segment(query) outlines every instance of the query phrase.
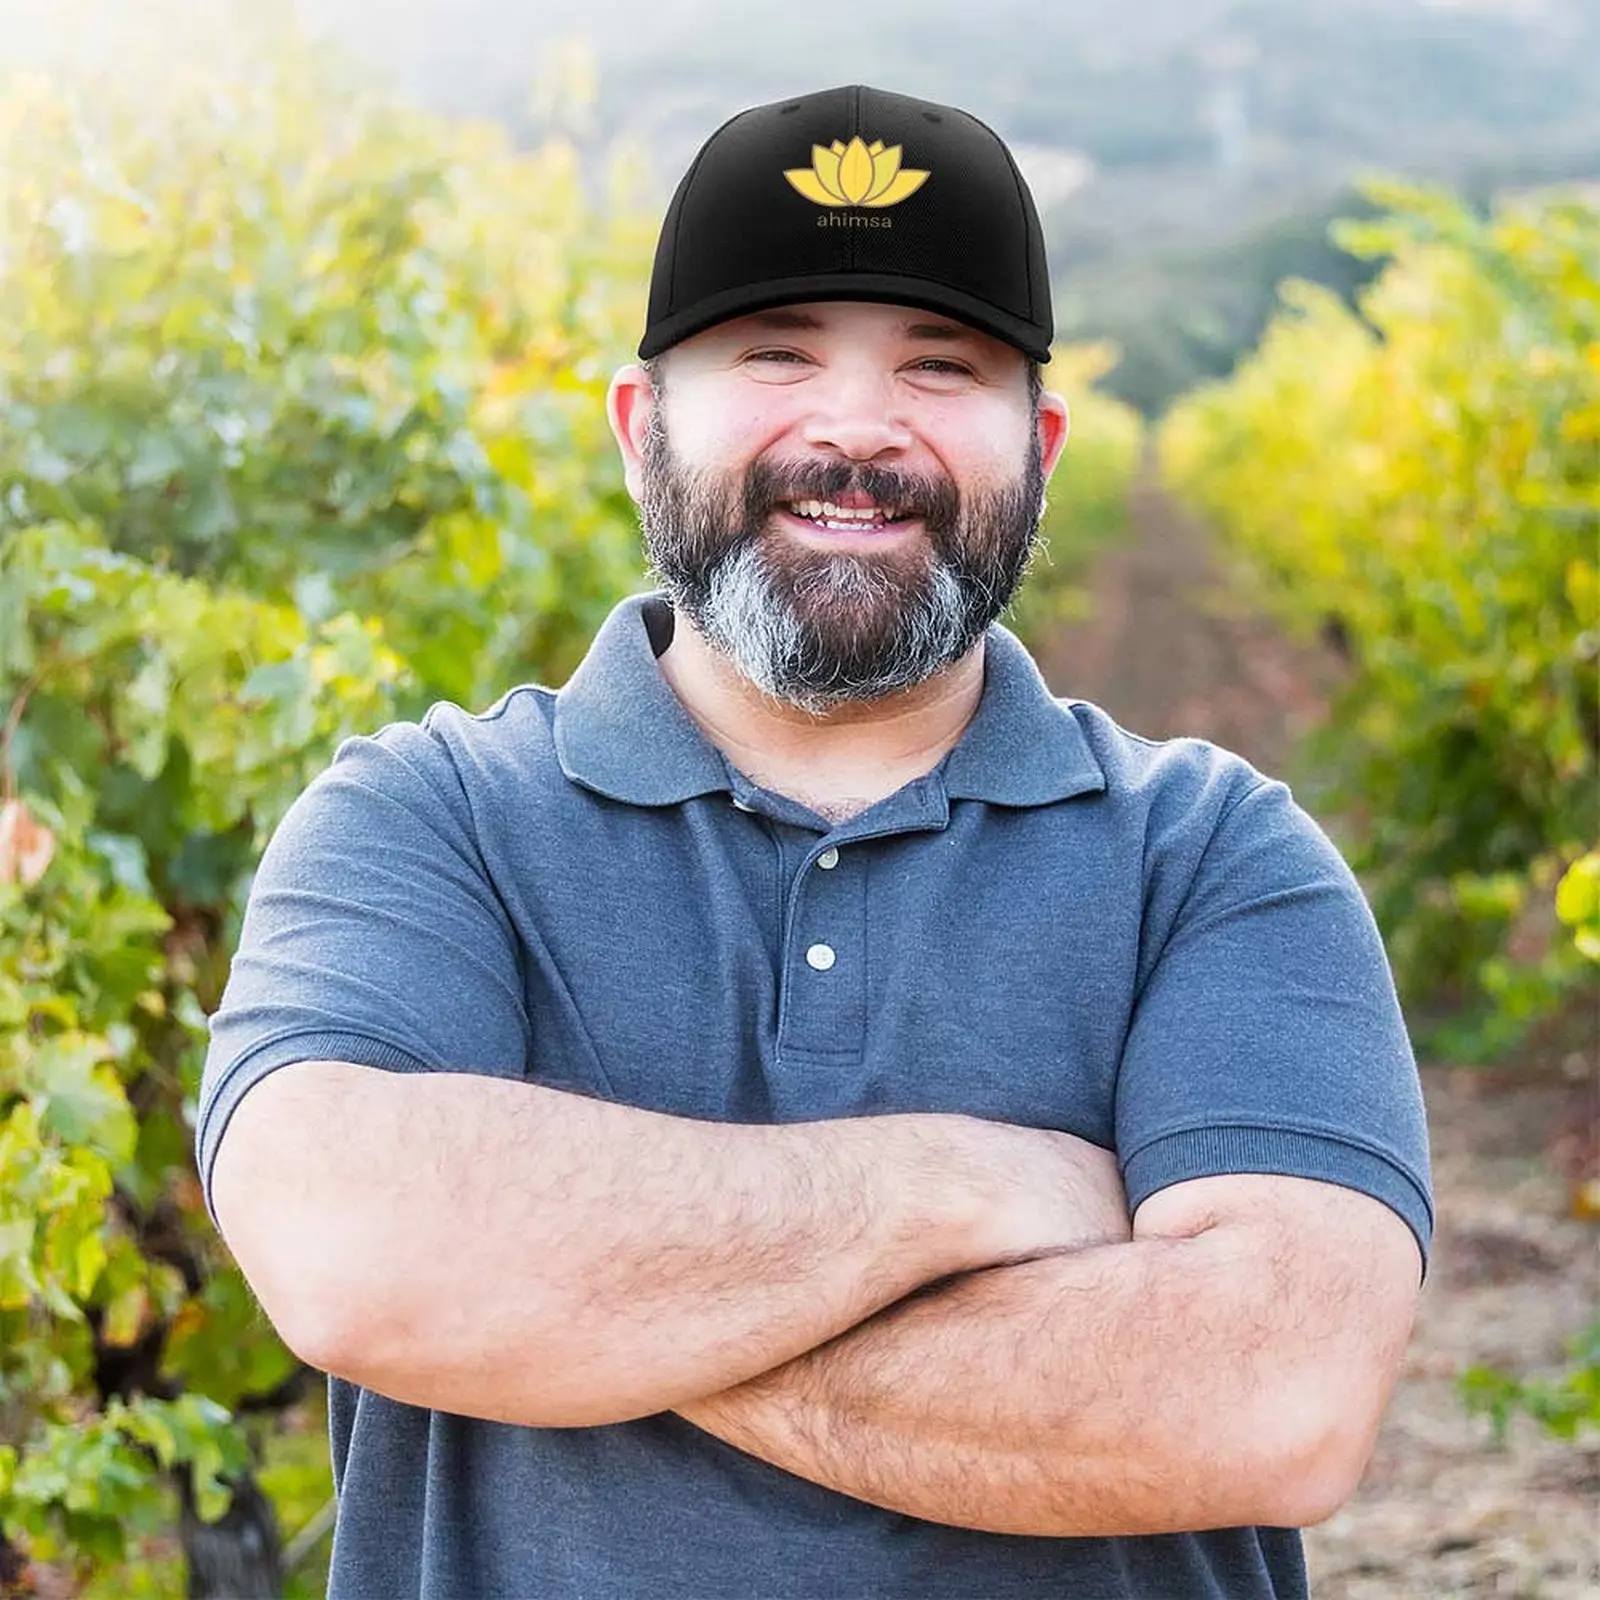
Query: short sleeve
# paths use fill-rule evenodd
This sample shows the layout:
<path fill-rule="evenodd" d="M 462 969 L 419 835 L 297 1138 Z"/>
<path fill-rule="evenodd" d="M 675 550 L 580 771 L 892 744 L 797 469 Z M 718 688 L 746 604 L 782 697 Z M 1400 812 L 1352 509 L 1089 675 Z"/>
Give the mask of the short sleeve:
<path fill-rule="evenodd" d="M 290 808 L 263 855 L 250 894 L 224 994 L 211 1023 L 196 1130 L 199 1168 L 208 1204 L 215 1154 L 229 1117 L 248 1089 L 278 1067 L 302 1060 L 335 1059 L 395 1071 L 453 1070 L 521 1077 L 530 1055 L 530 1039 L 514 930 L 479 856 L 470 806 L 448 752 L 425 724 L 395 724 L 374 737 L 350 739 Z"/>
<path fill-rule="evenodd" d="M 1280 781 L 1258 780 L 1220 818 L 1134 1008 L 1119 1071 L 1116 1105 L 1117 1144 L 1131 1207 L 1177 1181 L 1229 1173 L 1273 1173 L 1327 1181 L 1367 1193 L 1400 1214 L 1427 1257 L 1433 1224 L 1427 1134 L 1417 1070 L 1381 938 L 1360 886 L 1334 844 Z"/>

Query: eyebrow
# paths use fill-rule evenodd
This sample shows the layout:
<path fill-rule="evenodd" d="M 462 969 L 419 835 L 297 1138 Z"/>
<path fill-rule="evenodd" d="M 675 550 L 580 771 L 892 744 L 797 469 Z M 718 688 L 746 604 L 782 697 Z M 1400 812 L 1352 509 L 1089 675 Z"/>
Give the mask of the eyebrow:
<path fill-rule="evenodd" d="M 796 331 L 822 331 L 825 325 L 811 313 L 779 308 L 752 314 L 751 320 L 761 327 Z M 906 325 L 904 332 L 910 338 L 949 343 L 965 341 L 975 337 L 971 330 L 946 322 L 914 322 Z"/>
<path fill-rule="evenodd" d="M 912 323 L 905 330 L 909 337 L 944 342 L 960 342 L 974 338 L 971 330 L 947 323 Z"/>
<path fill-rule="evenodd" d="M 819 331 L 822 327 L 821 322 L 811 314 L 782 309 L 774 309 L 753 314 L 751 320 L 760 326 L 778 329 Z"/>

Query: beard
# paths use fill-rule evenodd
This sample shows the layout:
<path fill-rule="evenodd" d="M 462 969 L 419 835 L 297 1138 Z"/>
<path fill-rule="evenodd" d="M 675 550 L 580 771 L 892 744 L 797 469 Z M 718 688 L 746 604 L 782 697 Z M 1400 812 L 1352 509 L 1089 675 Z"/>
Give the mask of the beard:
<path fill-rule="evenodd" d="M 671 603 L 736 670 L 768 695 L 817 716 L 848 702 L 872 701 L 926 680 L 963 657 L 1007 606 L 1031 561 L 1045 504 L 1038 430 L 1030 428 L 1027 458 L 1013 483 L 963 496 L 948 479 L 862 463 L 782 462 L 759 458 L 742 473 L 691 472 L 675 458 L 658 404 L 642 449 L 641 524 L 651 568 Z M 884 550 L 830 553 L 787 539 L 773 519 L 781 506 L 803 500 L 836 500 L 854 491 L 922 521 L 925 538 Z"/>

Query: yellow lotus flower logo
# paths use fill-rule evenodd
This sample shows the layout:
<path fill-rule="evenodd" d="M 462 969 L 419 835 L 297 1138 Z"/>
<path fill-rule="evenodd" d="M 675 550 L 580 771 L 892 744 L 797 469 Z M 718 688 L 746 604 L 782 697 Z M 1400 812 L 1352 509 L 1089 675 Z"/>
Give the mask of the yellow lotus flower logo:
<path fill-rule="evenodd" d="M 901 169 L 902 145 L 885 148 L 882 139 L 867 145 L 858 134 L 847 144 L 836 139 L 828 148 L 814 144 L 812 168 L 786 170 L 784 176 L 802 196 L 820 205 L 882 208 L 897 204 L 917 191 L 930 175 L 926 170 Z"/>

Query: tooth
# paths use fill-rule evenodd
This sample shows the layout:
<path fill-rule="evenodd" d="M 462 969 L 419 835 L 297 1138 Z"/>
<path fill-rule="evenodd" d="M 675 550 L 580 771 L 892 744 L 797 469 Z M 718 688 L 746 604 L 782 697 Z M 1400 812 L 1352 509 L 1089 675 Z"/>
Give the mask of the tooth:
<path fill-rule="evenodd" d="M 843 530 L 867 528 L 891 521 L 901 514 L 901 507 L 875 504 L 866 507 L 846 508 L 828 500 L 817 499 L 791 501 L 790 508 L 794 514 Z"/>

